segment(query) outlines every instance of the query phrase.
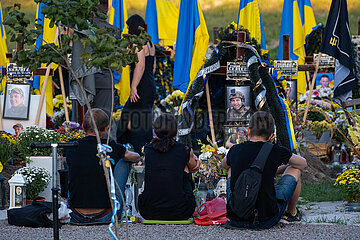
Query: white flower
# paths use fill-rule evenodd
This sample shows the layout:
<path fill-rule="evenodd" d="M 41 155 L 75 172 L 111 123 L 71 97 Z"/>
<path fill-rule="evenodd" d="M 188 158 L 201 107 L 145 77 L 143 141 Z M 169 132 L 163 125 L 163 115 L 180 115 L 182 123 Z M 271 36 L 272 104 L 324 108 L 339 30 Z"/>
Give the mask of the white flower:
<path fill-rule="evenodd" d="M 218 152 L 217 150 L 218 154 L 223 154 L 221 155 L 226 154 L 227 154 L 227 153 L 229 149 L 227 149 L 224 147 L 220 147 L 219 149 L 218 147 Z"/>

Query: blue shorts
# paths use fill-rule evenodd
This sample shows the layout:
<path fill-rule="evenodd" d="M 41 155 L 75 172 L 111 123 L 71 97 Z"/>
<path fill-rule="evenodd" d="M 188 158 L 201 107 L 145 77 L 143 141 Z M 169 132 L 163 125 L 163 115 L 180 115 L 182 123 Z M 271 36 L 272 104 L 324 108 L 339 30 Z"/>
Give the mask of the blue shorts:
<path fill-rule="evenodd" d="M 100 214 L 91 214 L 87 215 L 77 214 L 73 212 L 70 213 L 70 222 L 71 224 L 84 225 L 100 224 L 103 223 L 103 224 L 112 222 L 111 221 L 112 213 L 114 212 L 110 211 L 109 213 L 99 218 L 96 217 Z"/>
<path fill-rule="evenodd" d="M 252 229 L 266 229 L 270 228 L 279 222 L 284 214 L 286 210 L 288 204 L 295 190 L 297 182 L 294 176 L 288 175 L 283 175 L 275 188 L 276 196 L 278 208 L 278 213 L 273 217 L 263 222 L 257 224 L 253 224 L 253 222 L 242 221 L 238 221 L 230 220 L 230 224 L 234 227 Z M 228 178 L 227 183 L 227 199 L 231 198 L 230 182 L 230 178 Z"/>

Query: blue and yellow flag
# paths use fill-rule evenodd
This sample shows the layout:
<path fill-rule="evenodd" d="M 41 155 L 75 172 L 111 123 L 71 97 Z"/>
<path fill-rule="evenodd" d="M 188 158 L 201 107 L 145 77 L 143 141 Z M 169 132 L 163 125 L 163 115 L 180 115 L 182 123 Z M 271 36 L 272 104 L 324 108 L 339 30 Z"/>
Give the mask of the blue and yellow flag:
<path fill-rule="evenodd" d="M 316 25 L 316 22 L 314 14 L 310 0 L 297 0 L 298 3 L 301 20 L 305 36 L 305 37 L 313 31 L 313 27 L 317 26 Z"/>
<path fill-rule="evenodd" d="M 40 8 L 47 6 L 40 2 L 37 7 L 37 11 L 36 15 L 37 23 L 38 24 L 43 26 L 43 34 L 37 37 L 35 49 L 37 50 L 44 44 L 50 43 L 54 43 L 54 40 L 56 32 L 56 27 L 50 28 L 49 25 L 51 20 L 45 17 Z M 53 117 L 53 102 L 52 81 L 52 77 L 49 77 L 47 82 L 45 94 L 46 94 L 46 112 L 49 116 Z M 46 76 L 34 76 L 33 79 L 32 86 L 36 94 L 41 94 L 42 86 Z M 59 65 L 53 64 L 50 66 L 55 70 Z M 41 68 L 46 68 L 46 64 L 42 64 Z"/>
<path fill-rule="evenodd" d="M 2 9 L 1 5 L 1 1 L 0 3 L 0 29 L 1 33 L 0 38 L 0 65 L 2 68 L 6 68 L 7 64 L 9 61 L 6 57 L 7 50 L 6 39 L 5 29 L 2 23 L 3 19 Z M 2 80 L 1 78 L 0 94 L 1 93 L 5 90 L 6 78 L 4 75 Z"/>
<path fill-rule="evenodd" d="M 262 53 L 267 53 L 266 46 L 265 35 L 262 20 L 258 3 L 258 0 L 240 0 L 240 3 L 238 17 L 238 27 L 243 26 L 244 28 L 249 30 L 251 37 L 252 38 L 256 39 L 259 45 L 260 44 L 261 45 Z"/>
<path fill-rule="evenodd" d="M 145 20 L 146 24 L 148 24 L 148 32 L 151 37 L 153 43 L 156 44 L 168 45 L 172 46 L 176 40 L 177 28 L 178 25 L 179 11 L 171 0 L 148 0 L 147 3 L 146 13 Z"/>
<path fill-rule="evenodd" d="M 298 65 L 301 65 L 305 63 L 305 52 L 304 48 L 305 40 L 305 35 L 302 23 L 299 9 L 297 0 L 284 0 L 282 17 L 280 37 L 279 43 L 278 58 L 279 60 L 283 59 L 283 35 L 290 35 L 290 60 L 298 60 Z M 306 91 L 306 83 L 305 72 L 298 72 L 297 79 L 298 93 L 303 95 Z"/>
<path fill-rule="evenodd" d="M 173 86 L 183 92 L 187 92 L 199 71 L 202 67 L 206 60 L 205 55 L 208 49 L 209 37 L 204 17 L 198 0 L 189 0 L 185 1 L 181 1 L 179 17 L 179 22 L 182 23 L 178 25 L 174 67 Z"/>
<path fill-rule="evenodd" d="M 123 35 L 129 32 L 126 26 L 126 21 L 128 17 L 127 15 L 126 0 L 113 0 L 109 1 L 110 11 L 109 23 L 119 28 Z M 119 98 L 120 105 L 124 105 L 128 99 L 130 95 L 130 79 L 129 66 L 125 66 L 127 67 L 123 67 L 121 74 L 114 72 L 114 84 L 117 91 Z"/>

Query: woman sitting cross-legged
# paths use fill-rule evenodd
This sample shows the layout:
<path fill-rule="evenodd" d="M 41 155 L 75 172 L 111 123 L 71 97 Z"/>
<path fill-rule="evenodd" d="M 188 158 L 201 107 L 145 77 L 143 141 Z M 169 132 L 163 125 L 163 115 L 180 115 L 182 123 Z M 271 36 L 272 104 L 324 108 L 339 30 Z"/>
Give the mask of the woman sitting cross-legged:
<path fill-rule="evenodd" d="M 177 122 L 173 115 L 167 114 L 163 114 L 156 119 L 154 123 L 154 131 L 157 137 L 152 140 L 150 144 L 147 144 L 144 149 L 146 167 L 145 168 L 145 186 L 144 191 L 139 197 L 139 210 L 142 217 L 146 219 L 157 220 L 185 220 L 191 217 L 195 209 L 195 198 L 193 194 L 193 190 L 194 186 L 191 173 L 196 172 L 200 166 L 200 162 L 191 149 L 183 144 L 176 141 L 175 139 L 177 132 Z"/>

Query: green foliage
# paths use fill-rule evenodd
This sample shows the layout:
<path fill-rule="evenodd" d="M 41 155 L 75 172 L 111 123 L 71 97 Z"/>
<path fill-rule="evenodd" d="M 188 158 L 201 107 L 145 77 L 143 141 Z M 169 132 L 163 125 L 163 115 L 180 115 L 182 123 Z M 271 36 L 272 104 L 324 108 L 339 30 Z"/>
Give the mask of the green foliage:
<path fill-rule="evenodd" d="M 17 143 L 16 137 L 10 136 L 12 135 L 4 131 L 1 131 L 0 134 L 0 162 L 2 163 L 3 167 L 11 158 L 14 147 L 15 145 L 16 147 L 16 141 Z"/>
<path fill-rule="evenodd" d="M 42 7 L 42 12 L 46 17 L 50 19 L 50 27 L 59 26 L 61 22 L 61 25 L 72 27 L 76 26 L 79 31 L 86 30 L 95 25 L 94 16 L 97 16 L 105 21 L 106 15 L 98 10 L 99 0 L 36 0 L 33 2 L 46 4 L 46 7 Z"/>
<path fill-rule="evenodd" d="M 149 40 L 150 42 L 150 37 L 147 33 L 143 32 L 138 36 L 128 34 L 124 34 L 121 39 L 117 39 L 115 36 L 120 33 L 113 28 L 103 27 L 105 28 L 101 28 L 91 27 L 91 32 L 95 33 L 86 38 L 82 38 L 81 41 L 85 50 L 87 46 L 91 46 L 91 51 L 85 51 L 82 58 L 88 67 L 92 66 L 97 67 L 102 69 L 109 67 L 114 70 L 118 72 L 122 72 L 122 67 L 127 65 L 133 62 L 138 61 L 136 51 L 136 46 L 141 46 L 145 45 Z"/>
<path fill-rule="evenodd" d="M 107 68 L 111 68 L 121 73 L 122 67 L 138 60 L 136 52 L 136 46 L 143 46 L 151 39 L 147 33 L 143 33 L 139 36 L 129 35 L 124 35 L 121 39 L 115 38 L 121 35 L 118 29 L 105 27 L 99 28 L 95 20 L 95 16 L 101 20 L 106 20 L 106 15 L 98 11 L 99 0 L 81 0 L 77 1 L 71 0 L 33 0 L 37 3 L 43 3 L 48 6 L 41 8 L 46 17 L 50 19 L 50 27 L 57 26 L 65 26 L 81 31 L 89 33 L 87 38 L 80 39 L 86 51 L 85 51 L 82 58 L 88 67 Z M 14 60 L 18 65 L 27 66 L 33 71 L 41 66 L 42 63 L 48 64 L 53 63 L 68 67 L 67 60 L 67 55 L 71 53 L 72 49 L 69 45 L 71 40 L 68 34 L 61 34 L 58 46 L 53 43 L 44 43 L 37 51 L 33 50 L 23 50 L 16 53 Z M 20 10 L 20 6 L 17 4 L 8 8 L 10 11 L 4 22 L 10 29 L 11 41 L 15 41 L 25 45 L 33 45 L 42 32 L 41 27 L 36 25 L 39 30 L 33 29 L 29 30 L 28 26 L 30 22 Z M 78 35 L 74 33 L 72 41 L 77 41 Z"/>
<path fill-rule="evenodd" d="M 301 188 L 301 192 L 300 196 L 305 200 L 311 202 L 335 201 L 340 201 L 345 199 L 345 194 L 339 191 L 338 191 L 335 186 L 334 188 L 333 181 L 326 181 L 318 184 L 314 184 L 308 183 L 303 182 Z"/>
<path fill-rule="evenodd" d="M 36 148 L 34 149 L 30 148 L 30 143 L 35 142 L 50 142 L 52 143 L 60 141 L 60 136 L 57 132 L 36 126 L 27 127 L 27 128 L 19 134 L 18 138 L 18 142 L 16 150 L 20 161 L 28 161 L 26 157 L 35 156 L 49 156 L 53 150 L 50 148 Z"/>

